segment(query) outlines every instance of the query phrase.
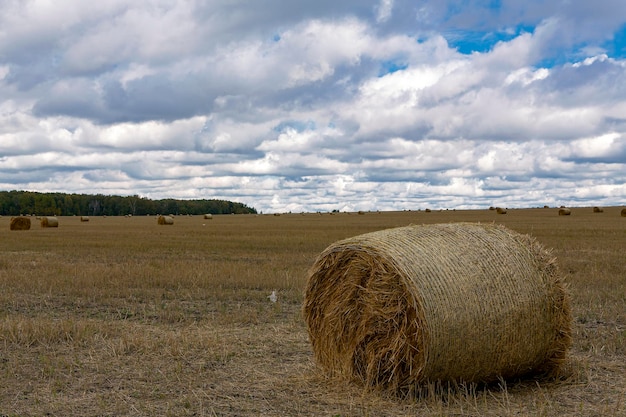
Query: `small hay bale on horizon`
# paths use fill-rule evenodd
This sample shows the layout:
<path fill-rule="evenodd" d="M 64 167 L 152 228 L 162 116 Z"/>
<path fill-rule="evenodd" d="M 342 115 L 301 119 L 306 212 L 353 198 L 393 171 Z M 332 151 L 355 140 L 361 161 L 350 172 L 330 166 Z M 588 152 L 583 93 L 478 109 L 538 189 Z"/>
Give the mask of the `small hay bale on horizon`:
<path fill-rule="evenodd" d="M 365 234 L 333 243 L 320 254 L 309 271 L 303 306 L 303 313 L 316 361 L 330 374 L 358 382 L 367 388 L 380 388 L 402 395 L 418 394 L 422 383 L 442 381 L 465 382 L 489 382 L 528 375 L 557 375 L 570 347 L 572 318 L 569 297 L 554 257 L 530 236 L 520 234 L 496 224 L 450 223 L 395 228 Z"/>
<path fill-rule="evenodd" d="M 80 216 L 80 221 L 83 222 L 89 222 L 89 220 L 90 220 L 88 216 Z"/>
<path fill-rule="evenodd" d="M 499 207 L 496 207 L 496 210 L 497 214 L 506 214 L 507 212 L 507 210 L 503 208 Z"/>
<path fill-rule="evenodd" d="M 567 208 L 560 208 L 558 212 L 558 215 L 561 216 L 566 216 L 571 215 L 571 210 Z"/>
<path fill-rule="evenodd" d="M 173 225 L 174 223 L 174 218 L 170 216 L 159 215 L 157 219 L 157 223 L 160 225 Z"/>
<path fill-rule="evenodd" d="M 605 211 L 601 208 L 596 206 L 597 207 L 593 207 L 593 213 L 602 213 Z"/>
<path fill-rule="evenodd" d="M 19 216 L 17 217 L 12 217 L 10 221 L 10 230 L 29 230 L 31 227 L 31 219 L 28 217 L 23 216 Z"/>
<path fill-rule="evenodd" d="M 40 222 L 40 226 L 43 228 L 57 227 L 59 226 L 59 222 L 57 217 L 53 216 L 42 216 Z"/>
<path fill-rule="evenodd" d="M 205 214 L 204 214 L 203 218 L 206 219 L 213 219 L 213 215 L 209 213 Z"/>
<path fill-rule="evenodd" d="M 621 211 L 620 215 L 622 216 L 620 217 L 626 217 L 626 208 L 623 208 Z"/>

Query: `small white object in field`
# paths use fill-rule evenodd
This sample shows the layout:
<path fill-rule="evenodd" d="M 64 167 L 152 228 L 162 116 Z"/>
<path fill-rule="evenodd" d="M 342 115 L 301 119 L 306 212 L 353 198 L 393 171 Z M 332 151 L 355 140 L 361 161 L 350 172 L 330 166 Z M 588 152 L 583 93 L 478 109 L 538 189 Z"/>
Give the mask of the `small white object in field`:
<path fill-rule="evenodd" d="M 271 302 L 274 303 L 277 301 L 277 295 L 275 289 L 268 297 Z"/>

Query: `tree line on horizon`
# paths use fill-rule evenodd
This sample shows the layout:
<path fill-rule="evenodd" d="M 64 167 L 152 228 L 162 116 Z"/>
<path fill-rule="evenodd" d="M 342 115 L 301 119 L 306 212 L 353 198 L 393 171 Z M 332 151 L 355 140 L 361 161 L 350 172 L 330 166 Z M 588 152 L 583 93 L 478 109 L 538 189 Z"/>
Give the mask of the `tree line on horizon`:
<path fill-rule="evenodd" d="M 60 193 L 44 193 L 12 190 L 14 191 L 0 191 L 0 215 L 8 215 L 15 216 L 20 215 L 65 216 L 82 215 L 91 216 L 108 215 L 106 216 L 167 214 L 186 215 L 219 214 L 256 214 L 257 210 L 244 204 L 225 200 L 206 199 L 187 200 L 169 199 L 153 200 L 136 195 L 130 196 L 74 194 Z"/>

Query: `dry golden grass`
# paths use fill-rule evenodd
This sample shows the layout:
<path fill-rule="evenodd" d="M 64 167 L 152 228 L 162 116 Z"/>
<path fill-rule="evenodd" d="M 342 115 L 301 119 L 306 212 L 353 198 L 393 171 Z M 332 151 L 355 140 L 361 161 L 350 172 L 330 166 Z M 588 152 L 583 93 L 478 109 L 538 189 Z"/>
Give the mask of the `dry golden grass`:
<path fill-rule="evenodd" d="M 0 415 L 207 415 L 474 416 L 626 415 L 626 263 L 622 260 L 626 239 L 626 219 L 620 216 L 621 208 L 605 207 L 603 215 L 594 214 L 591 208 L 573 208 L 571 217 L 556 216 L 553 209 L 508 210 L 506 217 L 489 210 L 376 213 L 365 215 L 222 215 L 207 223 L 202 216 L 178 217 L 173 227 L 161 228 L 153 217 L 91 217 L 88 223 L 59 218 L 60 228 L 37 228 L 18 233 L 9 231 L 9 217 L 0 220 Z M 521 233 L 531 234 L 545 247 L 552 248 L 571 291 L 574 320 L 572 354 L 566 366 L 568 370 L 559 380 L 505 380 L 492 386 L 424 387 L 422 397 L 401 399 L 364 391 L 361 387 L 324 375 L 315 365 L 301 310 L 307 271 L 319 253 L 332 242 L 372 231 L 411 224 L 457 222 L 464 221 L 497 222 Z M 275 289 L 279 300 L 273 304 L 266 297 Z"/>

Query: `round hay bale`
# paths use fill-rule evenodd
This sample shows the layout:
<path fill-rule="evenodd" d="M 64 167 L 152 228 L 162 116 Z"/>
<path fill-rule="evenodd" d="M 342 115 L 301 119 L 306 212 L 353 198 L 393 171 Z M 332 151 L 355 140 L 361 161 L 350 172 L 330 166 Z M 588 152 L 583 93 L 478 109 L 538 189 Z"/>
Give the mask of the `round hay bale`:
<path fill-rule="evenodd" d="M 571 343 L 571 316 L 569 298 L 554 258 L 530 236 L 522 235 L 495 224 L 453 223 L 402 227 L 365 234 L 333 243 L 321 253 L 310 270 L 305 292 L 303 312 L 316 360 L 326 370 L 371 387 L 378 387 L 405 394 L 414 392 L 420 384 L 429 381 L 487 382 L 529 374 L 555 374 L 564 360 Z"/>
<path fill-rule="evenodd" d="M 157 223 L 160 225 L 173 225 L 174 223 L 174 218 L 171 216 L 167 216 L 160 215 L 157 219 Z"/>
<path fill-rule="evenodd" d="M 42 218 L 41 216 L 40 224 L 42 228 L 54 227 L 58 227 L 59 226 L 59 222 L 57 217 L 51 216 L 43 216 Z"/>
<path fill-rule="evenodd" d="M 571 215 L 571 210 L 567 208 L 560 208 L 558 212 L 558 215 L 561 216 Z"/>
<path fill-rule="evenodd" d="M 623 208 L 621 211 L 621 217 L 626 217 L 626 208 Z"/>
<path fill-rule="evenodd" d="M 90 220 L 88 216 L 81 216 L 80 219 L 81 222 L 89 222 L 89 220 Z"/>
<path fill-rule="evenodd" d="M 204 214 L 204 219 L 213 219 L 213 218 L 212 214 Z"/>
<path fill-rule="evenodd" d="M 596 213 L 603 213 L 604 210 L 602 208 L 598 207 L 593 207 L 593 212 Z"/>
<path fill-rule="evenodd" d="M 10 221 L 10 230 L 29 230 L 31 226 L 31 220 L 29 217 L 19 216 L 17 217 L 12 217 Z"/>
<path fill-rule="evenodd" d="M 507 212 L 507 210 L 500 207 L 497 207 L 496 210 L 497 214 L 506 214 Z"/>

